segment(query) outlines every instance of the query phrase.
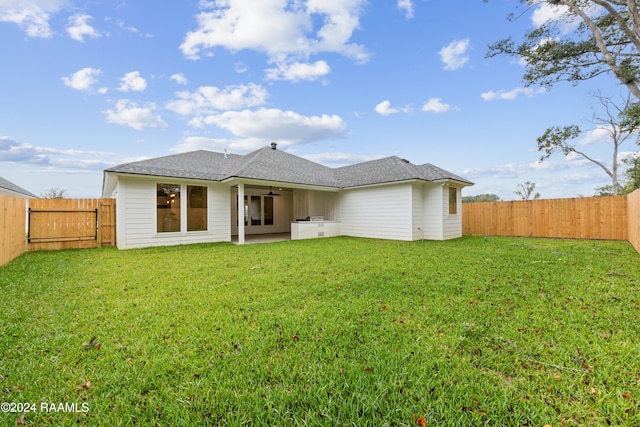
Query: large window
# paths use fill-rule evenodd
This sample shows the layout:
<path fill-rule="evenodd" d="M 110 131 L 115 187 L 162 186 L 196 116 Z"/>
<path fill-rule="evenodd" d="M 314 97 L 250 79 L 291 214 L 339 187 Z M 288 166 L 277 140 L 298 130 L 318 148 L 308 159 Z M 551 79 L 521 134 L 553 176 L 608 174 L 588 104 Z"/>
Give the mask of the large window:
<path fill-rule="evenodd" d="M 181 211 L 180 206 L 181 202 L 180 197 L 180 185 L 174 184 L 157 184 L 157 232 L 179 232 L 180 230 L 181 219 L 180 215 Z"/>
<path fill-rule="evenodd" d="M 178 232 L 182 231 L 182 205 L 181 196 L 182 190 L 186 190 L 186 231 L 200 231 L 207 230 L 207 187 L 201 186 L 182 186 L 178 184 L 171 184 L 161 183 L 157 185 L 157 233 L 172 232 Z"/>
<path fill-rule="evenodd" d="M 457 214 L 457 188 L 449 187 L 449 214 Z"/>
<path fill-rule="evenodd" d="M 187 185 L 187 231 L 202 231 L 207 230 L 207 187 L 199 186 L 193 186 Z"/>

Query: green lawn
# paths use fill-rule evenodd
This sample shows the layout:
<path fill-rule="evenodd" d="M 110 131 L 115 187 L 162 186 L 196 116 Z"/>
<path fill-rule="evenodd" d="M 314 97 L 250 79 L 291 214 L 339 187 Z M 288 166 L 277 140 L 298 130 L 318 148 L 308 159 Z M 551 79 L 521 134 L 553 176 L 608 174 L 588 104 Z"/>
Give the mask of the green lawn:
<path fill-rule="evenodd" d="M 0 425 L 274 425 L 476 426 L 481 424 L 507 426 L 640 425 L 640 255 L 626 242 L 467 237 L 447 242 L 402 242 L 341 238 L 248 245 L 215 244 L 119 251 L 114 248 L 27 253 L 0 269 L 0 389 L 2 402 L 35 404 L 35 412 L 0 412 Z"/>

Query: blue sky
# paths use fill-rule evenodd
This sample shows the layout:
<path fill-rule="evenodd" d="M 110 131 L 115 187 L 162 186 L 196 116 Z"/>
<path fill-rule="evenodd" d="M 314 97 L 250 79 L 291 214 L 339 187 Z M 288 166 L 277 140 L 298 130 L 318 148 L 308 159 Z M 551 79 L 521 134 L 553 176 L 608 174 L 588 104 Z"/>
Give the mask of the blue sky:
<path fill-rule="evenodd" d="M 593 98 L 588 94 L 598 88 L 606 95 L 618 95 L 620 88 L 608 77 L 575 86 L 561 83 L 549 91 L 522 85 L 523 66 L 512 58 L 485 58 L 488 44 L 511 35 L 517 38 L 554 13 L 544 8 L 532 9 L 512 23 L 506 18 L 518 5 L 516 0 L 397 0 L 266 0 L 158 1 L 0 0 L 0 176 L 36 194 L 56 186 L 65 189 L 70 197 L 100 197 L 104 169 L 121 163 L 199 149 L 243 154 L 277 141 L 280 149 L 333 167 L 397 154 L 415 164 L 432 163 L 476 182 L 462 194 L 492 193 L 511 201 L 519 183 L 534 181 L 543 198 L 590 196 L 595 187 L 611 183 L 607 176 L 594 164 L 557 155 L 540 164 L 535 140 L 548 126 L 584 123 L 592 114 Z M 584 150 L 610 164 L 609 145 L 586 135 Z M 636 151 L 631 142 L 623 150 Z"/>

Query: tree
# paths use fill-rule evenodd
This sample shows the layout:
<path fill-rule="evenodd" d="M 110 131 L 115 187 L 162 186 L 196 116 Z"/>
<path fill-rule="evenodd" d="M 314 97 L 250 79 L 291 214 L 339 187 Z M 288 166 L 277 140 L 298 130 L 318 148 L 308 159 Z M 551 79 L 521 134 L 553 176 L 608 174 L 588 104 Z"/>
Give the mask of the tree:
<path fill-rule="evenodd" d="M 523 184 L 518 184 L 518 190 L 513 193 L 517 195 L 523 200 L 528 200 L 532 198 L 535 200 L 540 198 L 540 193 L 536 192 L 534 193 L 536 185 L 535 183 L 528 181 Z"/>
<path fill-rule="evenodd" d="M 599 131 L 604 133 L 612 144 L 612 156 L 610 166 L 588 154 L 575 143 L 571 143 L 584 132 L 576 125 L 560 127 L 555 126 L 547 129 L 542 136 L 537 138 L 538 150 L 543 153 L 540 160 L 542 162 L 556 152 L 560 152 L 566 156 L 573 154 L 577 155 L 599 166 L 612 180 L 611 191 L 614 195 L 620 194 L 622 187 L 618 179 L 618 155 L 620 146 L 631 137 L 635 137 L 638 142 L 638 132 L 639 121 L 627 121 L 625 113 L 632 103 L 630 94 L 624 99 L 622 104 L 616 104 L 610 97 L 606 97 L 599 93 L 592 95 L 600 102 L 602 109 L 601 113 L 594 113 L 592 119 L 588 120 Z"/>
<path fill-rule="evenodd" d="M 462 198 L 462 202 L 464 203 L 479 202 L 491 202 L 500 201 L 500 197 L 494 194 L 479 194 L 481 195 L 469 196 L 465 196 Z"/>
<path fill-rule="evenodd" d="M 537 85 L 549 87 L 560 81 L 568 81 L 576 84 L 603 74 L 612 74 L 621 84 L 625 85 L 635 98 L 640 99 L 640 7 L 636 0 L 518 0 L 525 7 L 543 6 L 556 9 L 554 18 L 526 33 L 523 41 L 518 44 L 511 38 L 503 39 L 490 45 L 486 57 L 505 55 L 523 59 L 526 64 L 524 79 L 526 86 Z M 512 14 L 509 19 L 513 19 L 517 15 Z"/>
<path fill-rule="evenodd" d="M 637 152 L 635 156 L 627 157 L 622 162 L 630 166 L 625 172 L 625 176 L 627 180 L 623 188 L 623 194 L 628 194 L 640 188 L 640 157 Z"/>
<path fill-rule="evenodd" d="M 609 196 L 614 195 L 612 185 L 606 185 L 598 187 L 597 187 L 593 190 L 595 190 L 594 196 L 598 197 L 605 196 Z"/>
<path fill-rule="evenodd" d="M 66 198 L 67 196 L 67 191 L 68 190 L 55 187 L 53 187 L 41 193 L 40 196 L 42 198 L 52 199 L 61 198 Z"/>

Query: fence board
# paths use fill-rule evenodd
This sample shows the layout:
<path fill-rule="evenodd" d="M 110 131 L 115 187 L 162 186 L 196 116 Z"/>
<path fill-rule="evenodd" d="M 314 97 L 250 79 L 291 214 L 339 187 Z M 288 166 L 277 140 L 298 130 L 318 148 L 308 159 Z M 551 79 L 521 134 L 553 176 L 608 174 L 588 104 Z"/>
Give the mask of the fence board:
<path fill-rule="evenodd" d="M 26 199 L 5 195 L 0 195 L 0 267 L 23 253 L 26 249 L 25 241 L 26 219 Z"/>
<path fill-rule="evenodd" d="M 603 197 L 516 201 L 463 203 L 463 234 L 512 236 L 622 240 L 628 240 L 628 229 L 631 215 L 637 217 L 640 211 L 635 207 L 634 213 L 628 212 L 626 196 L 605 196 Z M 640 205 L 640 193 L 635 199 Z M 640 236 L 637 237 L 640 244 Z"/>
<path fill-rule="evenodd" d="M 75 248 L 93 248 L 103 246 L 115 245 L 115 199 L 30 199 L 29 232 L 29 250 L 53 250 Z"/>
<path fill-rule="evenodd" d="M 628 206 L 628 239 L 638 252 L 640 252 L 640 188 L 627 196 Z"/>

